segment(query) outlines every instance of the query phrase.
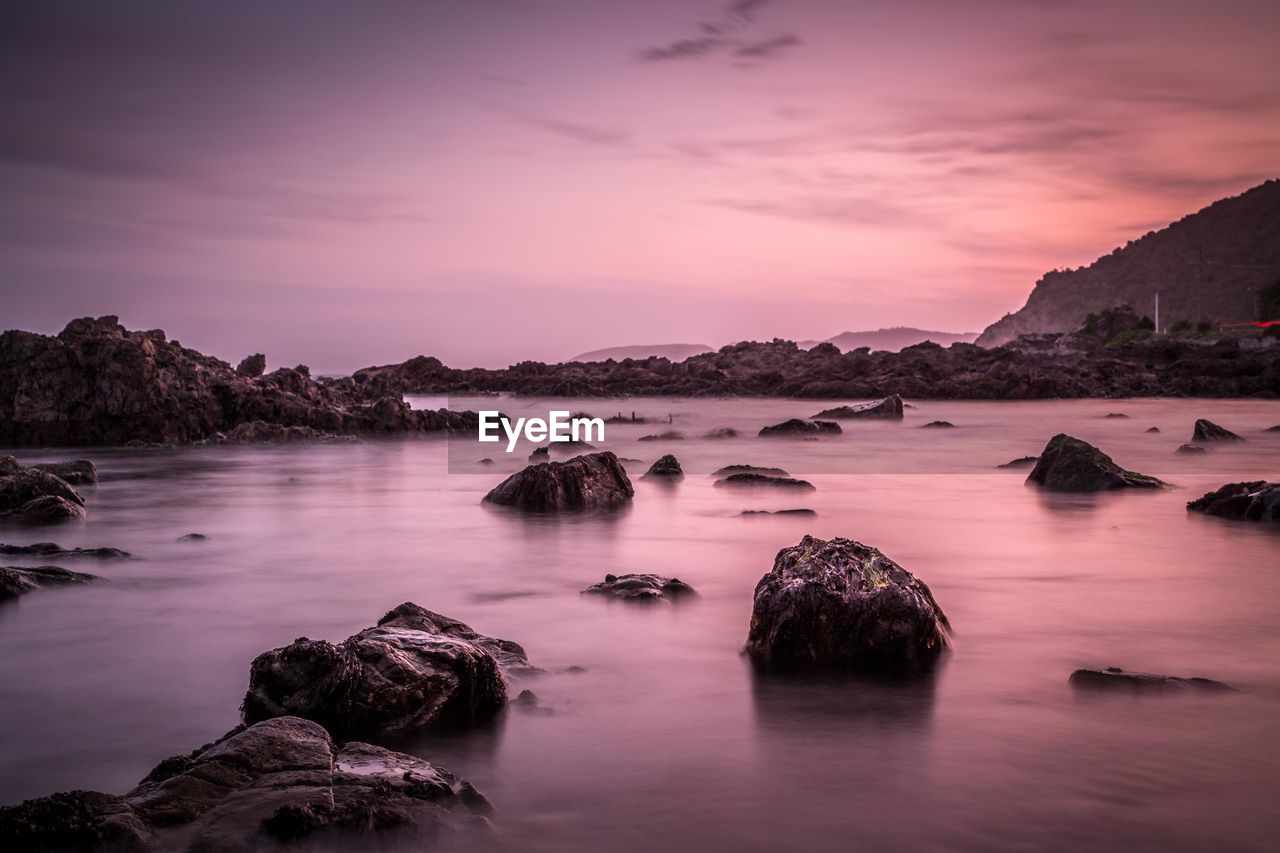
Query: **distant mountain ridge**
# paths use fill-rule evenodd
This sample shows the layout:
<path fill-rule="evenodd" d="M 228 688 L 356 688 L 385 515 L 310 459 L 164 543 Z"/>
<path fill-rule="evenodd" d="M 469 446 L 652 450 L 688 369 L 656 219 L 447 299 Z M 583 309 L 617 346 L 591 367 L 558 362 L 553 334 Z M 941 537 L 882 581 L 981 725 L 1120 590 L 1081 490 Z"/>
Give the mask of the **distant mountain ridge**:
<path fill-rule="evenodd" d="M 613 347 L 590 351 L 573 357 L 569 362 L 596 362 L 610 359 L 621 360 L 629 358 L 642 359 L 653 357 L 664 357 L 674 361 L 682 361 L 689 357 L 713 351 L 713 348 L 702 344 L 679 344 L 632 345 Z"/>
<path fill-rule="evenodd" d="M 1280 281 L 1280 180 L 1270 180 L 1239 195 L 1218 201 L 1201 210 L 1118 248 L 1084 268 L 1048 272 L 1036 284 L 1024 307 L 989 326 L 976 341 L 981 346 L 998 346 L 1023 334 L 1070 331 L 1088 315 L 1126 302 L 1140 314 L 1155 317 L 1155 297 L 1159 293 L 1161 330 L 1166 329 L 1181 321 L 1221 323 L 1273 319 L 1257 317 L 1261 290 Z"/>
<path fill-rule="evenodd" d="M 944 346 L 949 346 L 953 343 L 973 343 L 977 338 L 979 333 L 973 332 L 958 333 L 939 331 L 923 330 L 911 327 L 891 327 L 867 331 L 847 331 L 827 339 L 823 343 L 831 343 L 846 352 L 865 346 L 874 351 L 883 351 L 896 352 L 904 348 L 928 341 Z M 812 348 L 819 341 L 801 341 L 800 346 L 804 348 Z"/>

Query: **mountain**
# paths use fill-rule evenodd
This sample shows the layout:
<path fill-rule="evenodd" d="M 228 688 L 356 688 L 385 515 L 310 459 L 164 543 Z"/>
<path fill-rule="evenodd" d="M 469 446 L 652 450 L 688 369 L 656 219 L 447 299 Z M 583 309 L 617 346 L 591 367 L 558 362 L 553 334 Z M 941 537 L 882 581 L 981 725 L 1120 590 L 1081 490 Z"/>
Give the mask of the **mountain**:
<path fill-rule="evenodd" d="M 660 345 L 635 345 L 606 348 L 583 353 L 572 358 L 570 362 L 596 362 L 610 359 L 621 360 L 628 358 L 643 359 L 655 356 L 667 358 L 674 362 L 682 361 L 689 357 L 713 351 L 711 347 L 700 344 L 662 344 Z"/>
<path fill-rule="evenodd" d="M 949 346 L 953 343 L 972 343 L 978 337 L 978 333 L 958 333 L 924 330 L 908 327 L 895 327 L 868 331 L 847 331 L 825 340 L 824 343 L 831 343 L 846 352 L 862 347 L 868 347 L 873 351 L 897 352 L 904 348 L 928 341 L 944 346 Z M 810 348 L 820 342 L 814 341 L 799 342 L 802 347 Z"/>
<path fill-rule="evenodd" d="M 1258 317 L 1263 291 L 1280 281 L 1280 180 L 1270 180 L 1241 194 L 1219 201 L 1164 228 L 1114 250 L 1087 267 L 1046 273 L 1036 284 L 1024 307 L 989 326 L 976 341 L 981 346 L 998 346 L 1022 334 L 1067 331 L 1079 325 L 1087 315 L 1126 302 L 1142 314 L 1154 317 L 1156 294 L 1160 301 L 1159 321 L 1162 331 L 1182 321 L 1221 323 L 1280 318 Z"/>

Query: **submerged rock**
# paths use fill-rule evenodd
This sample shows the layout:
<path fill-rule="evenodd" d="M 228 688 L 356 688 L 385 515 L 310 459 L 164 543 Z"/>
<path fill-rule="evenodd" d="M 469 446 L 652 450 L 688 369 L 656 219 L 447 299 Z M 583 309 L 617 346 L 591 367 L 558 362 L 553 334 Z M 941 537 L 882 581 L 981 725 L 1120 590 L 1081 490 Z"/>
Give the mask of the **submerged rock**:
<path fill-rule="evenodd" d="M 129 552 L 110 547 L 65 549 L 52 542 L 43 542 L 30 545 L 18 545 L 0 544 L 0 556 L 17 556 L 61 559 L 66 558 L 126 559 L 132 556 Z"/>
<path fill-rule="evenodd" d="M 942 428 L 946 429 L 955 428 L 954 424 L 948 421 L 942 420 L 936 420 L 923 424 L 921 428 Z"/>
<path fill-rule="evenodd" d="M 1157 427 L 1153 426 L 1145 430 L 1144 432 L 1150 434 L 1157 434 L 1162 431 Z"/>
<path fill-rule="evenodd" d="M 769 671 L 850 670 L 889 675 L 915 674 L 930 670 L 949 644 L 947 619 L 926 585 L 875 548 L 840 537 L 827 541 L 806 535 L 797 546 L 779 550 L 772 570 L 761 579 L 755 589 L 752 620 L 745 650 L 757 667 Z"/>
<path fill-rule="evenodd" d="M 716 481 L 714 485 L 718 487 L 773 487 L 793 489 L 814 490 L 815 488 L 809 481 L 787 477 L 778 477 L 754 473 L 736 473 Z"/>
<path fill-rule="evenodd" d="M 736 429 L 726 427 L 710 431 L 703 436 L 706 439 L 726 439 L 739 437 L 739 433 Z"/>
<path fill-rule="evenodd" d="M 538 512 L 618 509 L 631 501 L 634 489 L 622 465 L 611 451 L 583 455 L 564 462 L 545 462 L 529 466 L 505 480 L 486 495 L 484 502 Z"/>
<path fill-rule="evenodd" d="M 47 586 L 80 584 L 100 580 L 96 575 L 74 572 L 54 566 L 40 566 L 38 567 L 0 567 L 0 601 L 16 598 L 21 595 Z"/>
<path fill-rule="evenodd" d="M 671 480 L 682 479 L 684 475 L 681 465 L 674 455 L 668 454 L 655 461 L 643 477 L 645 479 L 662 479 Z"/>
<path fill-rule="evenodd" d="M 176 539 L 175 542 L 180 543 L 202 542 L 207 540 L 209 538 L 204 534 L 192 532 L 181 536 Z"/>
<path fill-rule="evenodd" d="M 684 440 L 685 436 L 681 433 L 677 431 L 667 431 L 660 434 L 650 434 L 639 437 L 638 441 L 657 441 Z"/>
<path fill-rule="evenodd" d="M 809 421 L 793 418 L 778 424 L 762 428 L 758 435 L 764 437 L 780 437 L 840 434 L 842 430 L 838 423 L 831 421 L 816 420 Z"/>
<path fill-rule="evenodd" d="M 1123 488 L 1160 488 L 1167 485 L 1157 478 L 1126 470 L 1117 465 L 1108 455 L 1089 443 L 1064 434 L 1058 434 L 1049 441 L 1027 480 L 1050 490 L 1059 491 L 1089 492 Z"/>
<path fill-rule="evenodd" d="M 743 473 L 749 473 L 777 477 L 790 477 L 789 473 L 784 469 L 773 467 L 763 467 L 741 464 L 735 464 L 722 467 L 712 472 L 711 476 L 721 477 Z"/>
<path fill-rule="evenodd" d="M 667 577 L 645 573 L 634 573 L 619 575 L 607 574 L 603 582 L 592 585 L 582 590 L 582 594 L 600 595 L 622 600 L 642 602 L 676 598 L 696 593 L 692 587 L 676 578 Z"/>
<path fill-rule="evenodd" d="M 317 723 L 294 717 L 280 717 L 238 730 L 189 754 L 166 759 L 124 797 L 86 791 L 60 793 L 0 809 L 0 848 L 16 850 L 149 850 L 254 851 L 266 849 L 435 849 L 441 840 L 461 831 L 487 828 L 491 805 L 471 784 L 440 767 L 415 757 L 357 741 L 338 746 Z"/>
<path fill-rule="evenodd" d="M 1221 517 L 1240 520 L 1280 522 L 1280 482 L 1252 481 L 1227 484 L 1187 504 L 1187 509 Z"/>
<path fill-rule="evenodd" d="M 1077 669 L 1069 678 L 1069 683 L 1073 688 L 1095 690 L 1114 690 L 1139 693 L 1183 692 L 1193 690 L 1212 692 L 1239 692 L 1232 687 L 1222 682 L 1200 677 L 1185 678 L 1145 673 L 1134 673 L 1114 667 L 1103 670 Z"/>
<path fill-rule="evenodd" d="M 1015 468 L 1032 467 L 1039 461 L 1039 456 L 1026 456 L 999 465 L 996 467 L 1002 469 Z"/>
<path fill-rule="evenodd" d="M 37 463 L 31 467 L 55 475 L 71 485 L 84 485 L 95 484 L 99 481 L 96 466 L 92 461 L 85 459 L 78 459 L 66 461 L 47 463 Z"/>
<path fill-rule="evenodd" d="M 1187 443 L 1179 446 L 1175 452 L 1182 454 L 1205 454 L 1210 452 L 1210 449 L 1202 445 Z"/>
<path fill-rule="evenodd" d="M 13 456 L 0 457 L 0 515 L 8 514 L 33 523 L 44 523 L 86 517 L 84 498 L 68 483 L 54 474 L 35 468 L 22 467 Z"/>
<path fill-rule="evenodd" d="M 1242 437 L 1206 419 L 1198 419 L 1194 426 L 1192 441 L 1197 442 L 1226 441 L 1244 441 Z"/>
<path fill-rule="evenodd" d="M 803 516 L 816 516 L 816 511 L 806 508 L 796 508 L 771 511 L 765 510 L 744 510 L 739 513 L 740 516 L 782 515 Z"/>
<path fill-rule="evenodd" d="M 242 708 L 246 724 L 280 716 L 300 716 L 320 723 L 336 736 L 389 737 L 422 731 L 474 725 L 492 718 L 507 702 L 506 685 L 502 672 L 532 671 L 523 649 L 513 642 L 482 636 L 465 624 L 406 602 L 385 615 L 375 627 L 363 630 L 338 645 L 305 638 L 259 655 L 251 665 L 250 684 Z"/>
<path fill-rule="evenodd" d="M 1130 417 L 1127 414 L 1118 412 L 1113 412 L 1105 415 L 1103 419 L 1127 419 Z"/>
<path fill-rule="evenodd" d="M 837 419 L 902 419 L 904 406 L 902 398 L 895 394 L 879 400 L 859 404 L 841 406 L 823 410 L 812 417 L 816 418 Z"/>

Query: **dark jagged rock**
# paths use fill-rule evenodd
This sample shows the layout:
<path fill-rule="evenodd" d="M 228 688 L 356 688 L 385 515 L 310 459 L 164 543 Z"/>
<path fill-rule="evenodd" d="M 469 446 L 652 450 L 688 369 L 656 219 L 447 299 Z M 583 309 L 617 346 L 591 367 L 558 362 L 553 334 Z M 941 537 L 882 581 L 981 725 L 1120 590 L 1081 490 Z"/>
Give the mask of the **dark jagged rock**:
<path fill-rule="evenodd" d="M 1179 446 L 1175 452 L 1182 454 L 1205 454 L 1211 451 L 1210 449 L 1202 445 L 1186 443 Z"/>
<path fill-rule="evenodd" d="M 506 685 L 502 672 L 533 672 L 521 647 L 513 642 L 482 636 L 463 623 L 406 602 L 388 613 L 373 627 L 357 633 L 340 644 L 302 638 L 292 644 L 260 654 L 251 665 L 249 689 L 241 706 L 246 724 L 274 717 L 298 716 L 318 722 L 338 737 L 394 737 L 416 732 L 475 725 L 492 718 L 507 702 Z"/>
<path fill-rule="evenodd" d="M 258 353 L 245 357 L 237 366 L 236 371 L 239 375 L 251 378 L 256 378 L 261 376 L 265 373 L 266 363 L 265 355 Z"/>
<path fill-rule="evenodd" d="M 685 436 L 681 433 L 677 431 L 667 431 L 660 434 L 651 434 L 639 437 L 638 441 L 661 441 L 684 440 Z"/>
<path fill-rule="evenodd" d="M 738 514 L 741 516 L 775 516 L 779 515 L 790 516 L 816 516 L 816 511 L 806 508 L 796 508 L 771 511 L 765 510 L 744 510 Z"/>
<path fill-rule="evenodd" d="M 550 457 L 549 447 L 540 447 L 533 450 L 528 457 L 528 461 L 531 463 L 536 463 L 548 461 Z"/>
<path fill-rule="evenodd" d="M 508 478 L 486 495 L 484 502 L 538 512 L 618 509 L 630 502 L 635 493 L 624 469 L 613 452 L 605 451 L 582 456 L 563 462 L 544 462 L 527 467 Z"/>
<path fill-rule="evenodd" d="M 298 717 L 282 717 L 237 730 L 191 754 L 167 759 L 123 797 L 82 790 L 56 794 L 0 809 L 0 847 L 11 850 L 155 851 L 181 849 L 216 851 L 383 849 L 435 849 L 440 842 L 463 831 L 487 829 L 491 805 L 470 783 L 422 759 L 356 741 L 337 746 L 321 726 Z"/>
<path fill-rule="evenodd" d="M 937 428 L 948 429 L 955 428 L 954 424 L 950 422 L 942 420 L 936 420 L 923 424 L 921 428 Z"/>
<path fill-rule="evenodd" d="M 668 454 L 655 461 L 643 477 L 645 479 L 664 479 L 669 480 L 682 479 L 684 475 L 681 465 L 674 455 Z"/>
<path fill-rule="evenodd" d="M 1033 467 L 1039 460 L 1039 456 L 1026 456 L 998 465 L 997 468 L 1003 469 L 1016 468 Z"/>
<path fill-rule="evenodd" d="M 837 423 L 830 421 L 806 421 L 794 418 L 778 424 L 762 428 L 758 434 L 763 437 L 782 437 L 838 434 L 842 432 L 841 428 Z"/>
<path fill-rule="evenodd" d="M 775 477 L 790 477 L 790 473 L 783 469 L 774 467 L 763 467 L 741 464 L 735 464 L 722 467 L 713 472 L 711 476 L 722 477 L 735 474 L 748 473 L 758 474 Z"/>
<path fill-rule="evenodd" d="M 174 542 L 182 543 L 201 542 L 206 541 L 208 537 L 204 534 L 198 533 L 188 533 L 177 538 Z"/>
<path fill-rule="evenodd" d="M 97 576 L 91 574 L 74 572 L 54 566 L 24 567 L 0 567 L 0 601 L 15 598 L 28 592 L 48 586 L 80 584 L 98 580 Z"/>
<path fill-rule="evenodd" d="M 706 439 L 712 439 L 714 440 L 736 438 L 740 435 L 737 429 L 725 427 L 710 431 L 703 436 Z"/>
<path fill-rule="evenodd" d="M 601 595 L 622 600 L 638 602 L 673 599 L 695 593 L 694 589 L 679 579 L 644 573 L 617 575 L 607 574 L 603 582 L 592 585 L 582 590 L 583 594 Z"/>
<path fill-rule="evenodd" d="M 110 547 L 65 549 L 52 542 L 42 542 L 29 545 L 18 545 L 0 544 L 0 556 L 38 557 L 44 559 L 86 558 L 105 559 L 127 559 L 132 556 L 128 551 Z"/>
<path fill-rule="evenodd" d="M 1156 478 L 1123 469 L 1106 454 L 1091 444 L 1064 434 L 1057 434 L 1048 443 L 1026 481 L 1056 491 L 1091 492 L 1122 488 L 1160 488 L 1167 485 Z"/>
<path fill-rule="evenodd" d="M 1200 677 L 1185 678 L 1154 674 L 1129 672 L 1113 667 L 1102 670 L 1078 669 L 1070 675 L 1069 684 L 1076 689 L 1141 693 L 1187 692 L 1192 690 L 1207 692 L 1239 692 L 1232 687 L 1222 682 Z"/>
<path fill-rule="evenodd" d="M 0 457 L 0 515 L 9 514 L 31 523 L 46 523 L 86 517 L 85 501 L 72 486 L 56 475 L 34 468 L 23 468 L 13 456 Z"/>
<path fill-rule="evenodd" d="M 67 445 L 162 445 L 194 442 L 233 432 L 239 425 L 257 422 L 338 434 L 374 434 L 474 430 L 478 421 L 475 413 L 411 410 L 399 391 L 375 381 L 313 379 L 307 367 L 284 368 L 257 377 L 242 375 L 225 362 L 181 346 L 160 331 L 127 331 L 114 316 L 72 320 L 57 337 L 12 330 L 0 335 L 0 446 Z"/>
<path fill-rule="evenodd" d="M 809 481 L 787 477 L 779 477 L 749 472 L 733 474 L 716 481 L 714 485 L 718 487 L 774 487 L 792 489 L 812 490 L 816 488 Z"/>
<path fill-rule="evenodd" d="M 37 463 L 31 467 L 55 475 L 71 485 L 89 485 L 98 483 L 98 475 L 96 467 L 92 461 L 85 459 L 78 459 L 60 462 L 44 463 Z"/>
<path fill-rule="evenodd" d="M 798 545 L 780 550 L 771 571 L 762 578 L 755 588 L 752 620 L 745 650 L 757 667 L 769 671 L 850 670 L 889 675 L 915 674 L 929 671 L 949 644 L 947 620 L 926 585 L 875 548 L 847 539 L 822 540 L 806 535 Z"/>
<path fill-rule="evenodd" d="M 1242 520 L 1280 522 L 1280 482 L 1252 481 L 1227 484 L 1187 504 L 1188 510 L 1195 511 L 1226 518 Z"/>
<path fill-rule="evenodd" d="M 818 419 L 903 419 L 903 399 L 895 394 L 880 400 L 863 403 L 850 406 L 846 405 L 823 410 L 812 417 Z"/>
<path fill-rule="evenodd" d="M 1206 419 L 1199 419 L 1194 423 L 1192 442 L 1243 441 L 1242 437 Z"/>

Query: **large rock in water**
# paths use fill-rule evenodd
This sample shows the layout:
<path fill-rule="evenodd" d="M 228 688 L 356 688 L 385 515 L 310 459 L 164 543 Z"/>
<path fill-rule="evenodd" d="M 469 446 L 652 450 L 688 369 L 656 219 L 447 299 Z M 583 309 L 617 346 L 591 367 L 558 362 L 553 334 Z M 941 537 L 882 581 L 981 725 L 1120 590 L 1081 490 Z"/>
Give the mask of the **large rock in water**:
<path fill-rule="evenodd" d="M 674 455 L 668 454 L 655 461 L 643 477 L 643 479 L 654 479 L 675 480 L 682 479 L 684 475 L 681 465 Z"/>
<path fill-rule="evenodd" d="M 1228 441 L 1243 441 L 1242 437 L 1206 419 L 1199 419 L 1195 422 L 1192 441 L 1197 442 Z"/>
<path fill-rule="evenodd" d="M 1227 484 L 1187 504 L 1187 509 L 1226 518 L 1243 520 L 1280 522 L 1280 482 L 1252 481 Z"/>
<path fill-rule="evenodd" d="M 778 424 L 762 428 L 759 432 L 760 437 L 775 437 L 812 436 L 828 434 L 840 434 L 842 430 L 838 424 L 832 421 L 825 421 L 819 420 L 809 421 L 793 418 Z"/>
<path fill-rule="evenodd" d="M 617 509 L 630 502 L 634 494 L 634 489 L 623 467 L 613 452 L 606 451 L 582 456 L 563 462 L 545 462 L 529 466 L 506 479 L 485 496 L 484 502 L 538 512 Z"/>
<path fill-rule="evenodd" d="M 337 737 L 389 737 L 436 729 L 465 727 L 489 720 L 507 703 L 504 672 L 532 671 L 522 647 L 514 643 L 480 635 L 465 624 L 406 602 L 385 615 L 375 627 L 361 631 L 340 644 L 302 638 L 289 645 L 260 654 L 251 664 L 250 683 L 242 708 L 246 724 L 280 716 L 299 716 L 319 722 Z"/>
<path fill-rule="evenodd" d="M 363 743 L 335 744 L 322 726 L 297 717 L 281 717 L 237 731 L 190 754 L 166 759 L 124 797 L 81 790 L 56 794 L 0 809 L 0 848 L 11 850 L 189 850 L 214 851 L 388 849 L 434 850 L 440 842 L 463 831 L 487 829 L 488 801 L 468 782 L 421 759 Z"/>
<path fill-rule="evenodd" d="M 816 414 L 813 418 L 842 419 L 902 419 L 904 415 L 904 406 L 902 398 L 895 394 L 883 399 L 849 406 L 847 405 L 824 410 Z"/>
<path fill-rule="evenodd" d="M 54 474 L 35 468 L 23 468 L 13 456 L 0 457 L 0 515 L 11 514 L 29 522 L 42 523 L 86 517 L 84 498 L 68 483 Z"/>
<path fill-rule="evenodd" d="M 1185 678 L 1158 674 L 1129 672 L 1116 667 L 1111 667 L 1104 670 L 1076 669 L 1069 678 L 1069 684 L 1074 688 L 1088 690 L 1147 693 L 1182 692 L 1193 690 L 1209 692 L 1236 692 L 1234 688 L 1222 682 L 1202 677 Z"/>
<path fill-rule="evenodd" d="M 1117 465 L 1109 456 L 1093 445 L 1065 434 L 1058 434 L 1047 443 L 1027 480 L 1054 491 L 1090 492 L 1122 488 L 1160 488 L 1167 485 L 1157 478 L 1126 470 Z"/>
<path fill-rule="evenodd" d="M 583 590 L 583 594 L 599 595 L 632 602 L 648 602 L 674 599 L 679 597 L 696 594 L 691 586 L 677 578 L 668 577 L 647 573 L 634 573 L 621 575 L 607 574 L 603 582 L 591 585 Z"/>
<path fill-rule="evenodd" d="M 949 644 L 947 619 L 935 601 L 927 585 L 873 547 L 839 537 L 827 541 L 806 535 L 797 546 L 781 549 L 770 572 L 761 579 L 755 589 L 752 619 L 745 651 L 758 668 L 773 671 L 848 670 L 887 675 L 915 674 L 929 671 Z"/>

